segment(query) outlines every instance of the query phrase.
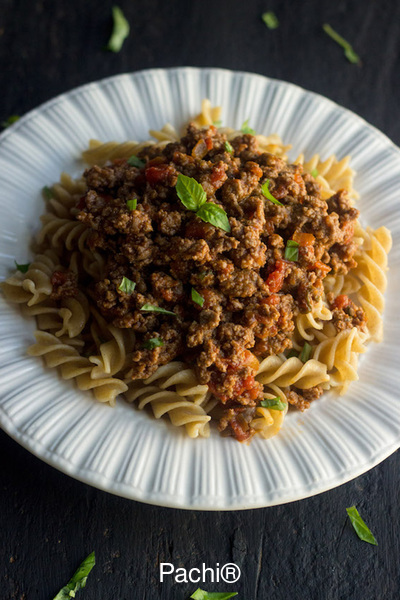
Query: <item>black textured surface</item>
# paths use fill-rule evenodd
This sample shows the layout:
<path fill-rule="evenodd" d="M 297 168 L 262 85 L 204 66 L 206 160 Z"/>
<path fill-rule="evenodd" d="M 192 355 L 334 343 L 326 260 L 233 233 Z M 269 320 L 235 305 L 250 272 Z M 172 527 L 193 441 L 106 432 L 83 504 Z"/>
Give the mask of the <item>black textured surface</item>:
<path fill-rule="evenodd" d="M 169 562 L 188 568 L 236 562 L 243 572 L 240 581 L 234 585 L 203 583 L 202 587 L 215 591 L 237 591 L 239 600 L 267 599 L 388 600 L 399 598 L 400 582 L 399 551 L 400 491 L 399 478 L 400 456 L 399 452 L 374 469 L 346 485 L 316 497 L 280 507 L 231 513 L 198 513 L 151 507 L 115 497 L 73 480 L 42 463 L 1 432 L 0 437 L 0 600 L 51 600 L 86 555 L 95 549 L 98 561 L 85 589 L 76 597 L 85 600 L 184 600 L 198 587 L 194 583 L 159 582 L 158 562 Z M 159 1 L 119 0 L 131 26 L 131 34 L 119 55 L 103 52 L 111 29 L 111 1 L 0 0 L 0 86 L 2 93 L 0 120 L 29 110 L 51 97 L 81 84 L 118 73 L 154 67 L 183 66 L 211 66 L 250 71 L 290 81 L 320 93 L 353 110 L 400 144 L 400 5 L 397 0 L 361 1 L 229 0 Z M 359 541 L 346 518 L 345 508 L 355 503 L 378 539 L 377 548 Z M 362 68 L 349 64 L 340 48 L 322 32 L 321 24 L 327 21 L 351 42 L 362 59 Z M 274 10 L 280 21 L 280 28 L 270 32 L 259 18 L 264 10 Z"/>

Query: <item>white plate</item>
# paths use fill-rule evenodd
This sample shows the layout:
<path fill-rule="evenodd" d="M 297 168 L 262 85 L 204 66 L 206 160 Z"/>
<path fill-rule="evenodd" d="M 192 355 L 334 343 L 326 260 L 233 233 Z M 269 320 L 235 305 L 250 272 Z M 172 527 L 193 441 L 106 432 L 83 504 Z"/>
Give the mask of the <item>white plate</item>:
<path fill-rule="evenodd" d="M 1 300 L 0 343 L 0 418 L 3 429 L 34 454 L 71 476 L 112 493 L 153 504 L 195 509 L 240 509 L 266 506 L 297 500 L 340 485 L 376 465 L 400 446 L 399 356 L 400 324 L 396 303 L 400 297 L 399 236 L 400 152 L 385 136 L 358 117 L 326 99 L 295 86 L 256 75 L 213 69 L 180 68 L 168 70 L 153 70 L 119 76 L 81 87 L 57 98 L 32 111 L 0 136 L 0 277 L 5 278 L 15 261 L 27 262 L 29 240 L 42 212 L 41 187 L 57 180 L 61 171 L 76 173 L 80 167 L 76 160 L 91 137 L 107 140 L 148 139 L 148 128 L 158 129 L 167 121 L 178 127 L 199 111 L 201 99 L 208 96 L 214 105 L 223 105 L 223 123 L 239 128 L 246 118 L 259 133 L 275 132 L 293 146 L 292 159 L 298 153 L 345 156 L 352 153 L 363 223 L 375 226 L 386 225 L 392 230 L 395 242 L 390 258 L 391 267 L 385 317 L 385 343 L 369 347 L 359 369 L 360 381 L 352 384 L 344 397 L 325 395 L 305 413 L 290 412 L 279 435 L 268 441 L 255 438 L 249 446 L 221 437 L 214 431 L 210 439 L 190 439 L 167 421 L 157 421 L 120 400 L 115 409 L 96 403 L 88 392 L 79 392 L 71 382 L 63 382 L 54 371 L 45 369 L 39 360 L 25 355 L 35 325 L 23 319 L 17 310 Z"/>

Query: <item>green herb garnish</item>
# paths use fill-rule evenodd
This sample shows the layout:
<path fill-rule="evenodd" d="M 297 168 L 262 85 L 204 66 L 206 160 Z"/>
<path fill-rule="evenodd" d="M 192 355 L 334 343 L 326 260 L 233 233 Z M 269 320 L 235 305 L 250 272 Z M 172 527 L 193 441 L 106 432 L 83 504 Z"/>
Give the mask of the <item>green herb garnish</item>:
<path fill-rule="evenodd" d="M 191 295 L 192 301 L 202 307 L 204 303 L 204 298 L 192 287 L 191 291 Z"/>
<path fill-rule="evenodd" d="M 221 127 L 222 123 L 222 120 L 215 120 L 214 122 L 213 120 L 213 125 L 217 127 Z"/>
<path fill-rule="evenodd" d="M 289 359 L 293 357 L 299 358 L 298 357 L 298 352 L 292 348 L 288 353 L 286 358 Z"/>
<path fill-rule="evenodd" d="M 126 203 L 128 210 L 132 211 L 136 209 L 137 205 L 137 199 L 135 198 L 128 200 Z"/>
<path fill-rule="evenodd" d="M 143 343 L 143 347 L 150 350 L 154 349 L 154 348 L 163 346 L 164 344 L 163 340 L 160 338 L 151 338 Z"/>
<path fill-rule="evenodd" d="M 151 304 L 149 303 L 145 303 L 141 308 L 140 310 L 144 312 L 152 312 L 176 316 L 177 315 L 173 312 Z"/>
<path fill-rule="evenodd" d="M 232 146 L 229 142 L 230 141 L 225 141 L 224 146 L 225 150 L 229 153 L 233 154 L 234 152 L 234 150 Z"/>
<path fill-rule="evenodd" d="M 231 230 L 228 218 L 224 210 L 219 206 L 213 203 L 207 202 L 207 198 L 206 193 L 201 185 L 193 178 L 179 174 L 176 186 L 176 192 L 183 205 L 189 210 L 195 212 L 200 219 L 222 229 L 227 232 Z"/>
<path fill-rule="evenodd" d="M 131 295 L 135 289 L 136 283 L 127 278 L 128 277 L 123 276 L 121 283 L 118 289 L 123 292 L 129 295 Z"/>
<path fill-rule="evenodd" d="M 264 196 L 272 202 L 277 205 L 283 206 L 283 204 L 273 196 L 269 190 L 269 184 L 270 180 L 268 178 L 261 187 L 261 190 Z"/>
<path fill-rule="evenodd" d="M 287 405 L 286 403 L 281 400 L 279 396 L 274 398 L 269 399 L 265 399 L 260 402 L 260 405 L 263 407 L 268 408 L 273 410 L 277 410 L 281 411 L 286 409 Z"/>
<path fill-rule="evenodd" d="M 285 252 L 284 257 L 287 260 L 293 261 L 297 261 L 299 257 L 299 243 L 293 240 L 288 240 L 286 244 Z"/>
<path fill-rule="evenodd" d="M 373 545 L 378 545 L 376 540 L 374 536 L 370 530 L 361 517 L 356 507 L 354 506 L 345 509 L 348 515 L 352 525 L 358 536 L 361 540 L 369 543 Z"/>
<path fill-rule="evenodd" d="M 316 168 L 311 171 L 311 175 L 315 178 L 317 178 L 319 174 L 318 170 Z"/>
<path fill-rule="evenodd" d="M 121 50 L 124 41 L 128 36 L 130 31 L 130 27 L 128 22 L 125 17 L 121 9 L 117 6 L 112 6 L 113 28 L 112 33 L 106 48 L 108 50 L 117 53 Z"/>
<path fill-rule="evenodd" d="M 44 186 L 42 189 L 42 193 L 45 199 L 45 200 L 49 200 L 53 198 L 54 196 L 53 190 L 49 187 L 48 186 Z"/>
<path fill-rule="evenodd" d="M 304 363 L 308 361 L 310 357 L 312 349 L 311 345 L 306 342 L 305 342 L 301 352 L 299 356 L 300 360 Z"/>
<path fill-rule="evenodd" d="M 261 17 L 266 26 L 271 30 L 275 29 L 279 27 L 279 22 L 274 12 L 270 11 L 267 11 L 261 15 Z"/>
<path fill-rule="evenodd" d="M 136 155 L 132 155 L 129 159 L 128 157 L 127 163 L 128 165 L 136 167 L 140 169 L 144 167 L 146 163 L 138 157 Z"/>
<path fill-rule="evenodd" d="M 92 552 L 81 564 L 70 580 L 58 593 L 53 600 L 71 600 L 71 598 L 75 598 L 77 592 L 82 589 L 86 586 L 87 579 L 90 572 L 95 565 L 95 552 Z"/>
<path fill-rule="evenodd" d="M 249 126 L 249 119 L 246 119 L 242 125 L 241 130 L 241 131 L 243 134 L 256 135 L 256 134 L 255 130 L 250 127 Z"/>
<path fill-rule="evenodd" d="M 360 58 L 354 51 L 351 45 L 341 36 L 328 24 L 324 24 L 323 29 L 327 35 L 331 38 L 344 49 L 344 53 L 346 57 L 351 63 L 356 64 L 361 64 Z"/>
<path fill-rule="evenodd" d="M 6 128 L 10 126 L 20 119 L 21 118 L 17 115 L 13 115 L 9 117 L 5 120 L 6 121 L 1 122 L 1 127 Z"/>
<path fill-rule="evenodd" d="M 228 600 L 233 597 L 238 595 L 236 593 L 228 593 L 208 592 L 199 588 L 189 597 L 193 600 Z"/>
<path fill-rule="evenodd" d="M 28 270 L 30 266 L 30 263 L 23 264 L 19 264 L 14 260 L 17 270 L 23 273 L 26 273 Z"/>

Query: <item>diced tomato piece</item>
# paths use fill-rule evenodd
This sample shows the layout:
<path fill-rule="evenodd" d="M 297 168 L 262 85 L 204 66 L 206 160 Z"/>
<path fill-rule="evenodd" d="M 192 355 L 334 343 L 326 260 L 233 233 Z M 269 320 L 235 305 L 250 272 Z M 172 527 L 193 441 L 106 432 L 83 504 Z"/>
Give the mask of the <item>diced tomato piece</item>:
<path fill-rule="evenodd" d="M 219 164 L 214 167 L 214 168 L 211 174 L 210 181 L 212 185 L 215 189 L 219 189 L 223 184 L 226 181 L 227 177 L 225 170 L 225 166 L 223 164 Z"/>
<path fill-rule="evenodd" d="M 164 182 L 168 176 L 173 172 L 173 168 L 169 165 L 165 164 L 161 164 L 158 166 L 150 166 L 145 169 L 145 173 L 146 179 L 151 186 Z"/>
<path fill-rule="evenodd" d="M 328 273 L 330 270 L 331 272 L 331 267 L 330 267 L 321 261 L 319 260 L 317 260 L 313 265 L 308 268 L 308 270 L 313 270 L 318 269 L 326 273 Z"/>
<path fill-rule="evenodd" d="M 338 309 L 344 309 L 351 304 L 351 300 L 349 299 L 347 295 L 342 294 L 342 295 L 337 296 L 334 301 L 332 307 Z"/>
<path fill-rule="evenodd" d="M 301 246 L 310 246 L 314 244 L 315 238 L 313 234 L 300 232 L 295 232 L 292 238 L 295 241 Z"/>
<path fill-rule="evenodd" d="M 268 276 L 266 282 L 268 286 L 271 293 L 274 294 L 280 291 L 282 287 L 284 280 L 286 272 L 286 263 L 282 259 L 278 259 L 275 264 L 275 269 Z"/>

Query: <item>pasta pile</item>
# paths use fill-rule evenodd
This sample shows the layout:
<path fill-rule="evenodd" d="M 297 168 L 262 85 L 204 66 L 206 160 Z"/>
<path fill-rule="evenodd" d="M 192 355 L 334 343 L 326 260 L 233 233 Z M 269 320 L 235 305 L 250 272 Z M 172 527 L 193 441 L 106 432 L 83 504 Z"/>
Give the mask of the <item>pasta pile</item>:
<path fill-rule="evenodd" d="M 185 428 L 190 437 L 207 437 L 210 433 L 210 423 L 216 403 L 207 386 L 199 384 L 193 369 L 183 362 L 174 361 L 162 366 L 145 381 L 130 381 L 128 375 L 135 338 L 131 330 L 117 328 L 105 321 L 82 289 L 76 297 L 66 298 L 57 303 L 52 297 L 51 275 L 56 271 L 67 269 L 77 274 L 83 272 L 97 280 L 101 278 L 104 260 L 100 253 L 90 251 L 86 244 L 89 226 L 75 219 L 77 202 L 85 192 L 85 183 L 82 179 L 74 180 L 64 172 L 59 182 L 52 187 L 45 214 L 41 218 L 42 226 L 34 242 L 34 259 L 26 269 L 18 270 L 2 284 L 3 293 L 9 301 L 19 304 L 24 315 L 36 317 L 37 323 L 36 342 L 27 350 L 30 355 L 43 357 L 46 366 L 58 369 L 63 379 L 74 379 L 80 390 L 92 390 L 97 400 L 114 405 L 119 394 L 124 394 L 127 401 L 136 403 L 140 410 L 150 406 L 156 419 L 167 415 L 173 425 Z M 262 438 L 272 437 L 280 430 L 287 411 L 286 389 L 292 385 L 304 391 L 320 384 L 325 390 L 333 389 L 343 395 L 351 382 L 358 379 L 357 368 L 359 355 L 365 352 L 367 342 L 382 342 L 382 317 L 386 284 L 387 256 L 391 246 L 391 235 L 385 227 L 364 229 L 358 223 L 355 235 L 358 246 L 356 255 L 357 267 L 344 276 L 328 275 L 324 280 L 325 294 L 351 294 L 367 316 L 367 331 L 362 331 L 355 327 L 337 332 L 332 323 L 332 314 L 324 297 L 309 312 L 296 317 L 293 348 L 300 352 L 306 341 L 311 347 L 311 356 L 305 363 L 297 357 L 269 356 L 260 362 L 256 379 L 264 386 L 265 399 L 279 397 L 286 405 L 286 410 L 258 407 L 251 425 Z M 340 189 L 346 188 L 354 201 L 358 197 L 353 188 L 353 173 L 347 156 L 339 161 L 333 155 L 323 162 L 317 154 L 307 161 L 301 154 L 294 163 L 302 165 L 305 171 L 315 174 L 325 200 Z M 129 158 L 151 143 L 163 146 L 180 138 L 173 127 L 166 125 L 162 130 L 150 132 L 155 142 L 100 142 L 94 139 L 81 157 L 89 165 L 102 165 L 114 159 Z M 260 149 L 285 159 L 290 146 L 284 146 L 279 137 L 257 135 Z M 200 126 L 206 126 L 219 121 L 221 109 L 204 100 L 201 114 L 194 121 Z M 241 133 L 231 129 L 220 127 L 230 140 Z M 91 353 L 82 354 L 89 344 Z"/>

